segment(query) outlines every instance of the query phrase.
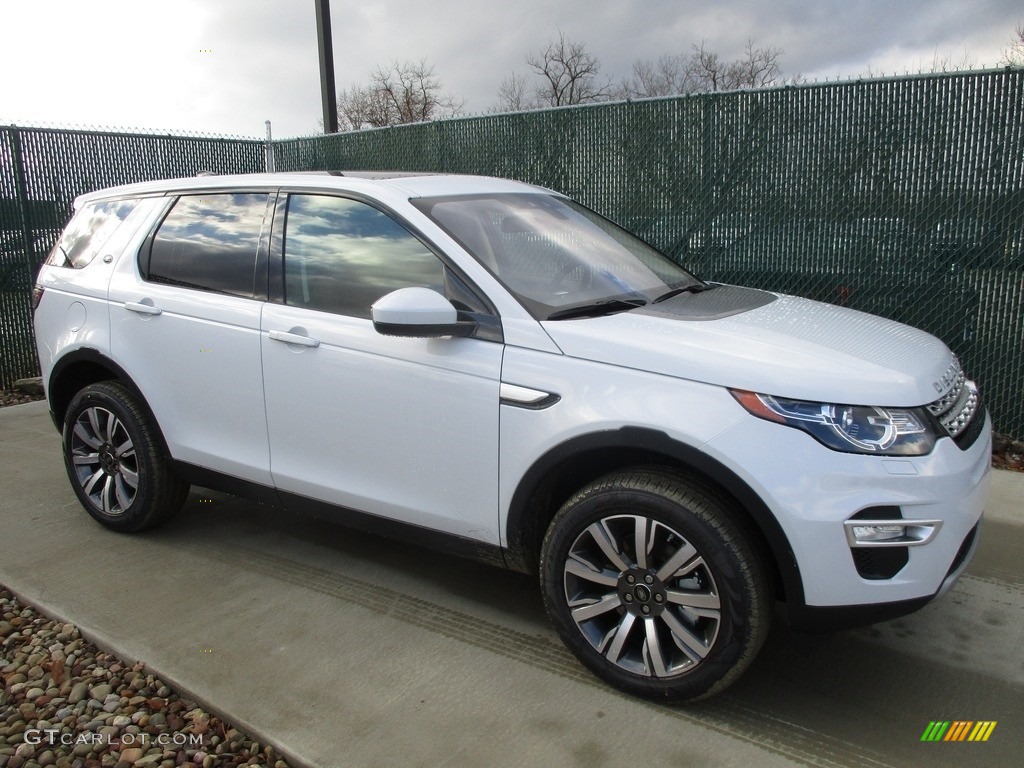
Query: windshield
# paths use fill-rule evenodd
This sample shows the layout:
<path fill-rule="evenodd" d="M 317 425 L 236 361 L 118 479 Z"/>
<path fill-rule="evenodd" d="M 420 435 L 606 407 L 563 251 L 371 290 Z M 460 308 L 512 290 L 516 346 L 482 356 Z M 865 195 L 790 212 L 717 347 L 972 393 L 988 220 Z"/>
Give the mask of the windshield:
<path fill-rule="evenodd" d="M 586 315 L 587 307 L 607 307 L 609 311 L 620 311 L 652 302 L 670 290 L 704 285 L 664 255 L 606 219 L 568 199 L 541 193 L 517 193 L 415 199 L 410 201 L 461 244 L 507 288 L 537 319 Z"/>

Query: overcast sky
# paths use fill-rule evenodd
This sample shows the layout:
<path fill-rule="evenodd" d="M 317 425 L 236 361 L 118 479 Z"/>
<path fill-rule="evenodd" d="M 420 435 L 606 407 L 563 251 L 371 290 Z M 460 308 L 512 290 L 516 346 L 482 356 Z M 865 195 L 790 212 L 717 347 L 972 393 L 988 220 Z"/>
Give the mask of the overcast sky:
<path fill-rule="evenodd" d="M 541 48 L 561 30 L 570 40 L 581 41 L 602 62 L 602 72 L 617 80 L 628 75 L 634 60 L 687 52 L 702 39 L 726 60 L 741 55 L 746 40 L 783 49 L 782 71 L 817 80 L 929 70 L 936 60 L 978 68 L 997 66 L 1024 14 L 1020 0 L 675 0 L 331 0 L 337 87 L 366 82 L 372 69 L 393 59 L 429 59 L 448 92 L 464 100 L 467 114 L 483 113 L 496 104 L 498 86 L 512 71 L 526 73 L 525 56 Z M 321 114 L 314 0 L 0 0 L 4 34 L 0 52 L 0 124 L 152 129 L 262 137 L 268 118 L 278 138 L 318 133 Z"/>

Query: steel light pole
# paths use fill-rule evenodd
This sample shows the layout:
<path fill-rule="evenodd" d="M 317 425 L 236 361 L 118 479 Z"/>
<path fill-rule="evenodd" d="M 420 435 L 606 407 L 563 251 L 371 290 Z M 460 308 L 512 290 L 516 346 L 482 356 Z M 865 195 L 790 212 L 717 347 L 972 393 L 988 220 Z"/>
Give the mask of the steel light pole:
<path fill-rule="evenodd" d="M 338 122 L 332 38 L 330 15 L 330 0 L 314 0 L 316 11 L 316 16 L 323 115 L 324 134 L 336 133 L 338 129 Z"/>

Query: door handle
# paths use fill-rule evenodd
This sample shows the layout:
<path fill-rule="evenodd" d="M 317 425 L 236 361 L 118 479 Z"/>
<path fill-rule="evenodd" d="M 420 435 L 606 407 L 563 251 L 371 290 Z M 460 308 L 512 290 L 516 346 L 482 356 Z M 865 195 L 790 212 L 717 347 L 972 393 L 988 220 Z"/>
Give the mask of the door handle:
<path fill-rule="evenodd" d="M 321 342 L 317 339 L 310 337 L 282 331 L 270 331 L 268 335 L 271 340 L 280 341 L 289 344 L 294 344 L 314 348 L 318 347 Z"/>
<path fill-rule="evenodd" d="M 162 313 L 161 309 L 152 305 L 138 302 L 125 302 L 124 307 L 127 310 L 141 314 L 154 316 Z"/>

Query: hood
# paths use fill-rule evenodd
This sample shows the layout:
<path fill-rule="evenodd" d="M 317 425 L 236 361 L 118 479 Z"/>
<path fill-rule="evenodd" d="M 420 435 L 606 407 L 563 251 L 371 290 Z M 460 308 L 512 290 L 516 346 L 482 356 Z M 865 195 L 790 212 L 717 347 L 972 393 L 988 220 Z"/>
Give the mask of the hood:
<path fill-rule="evenodd" d="M 799 298 L 722 285 L 701 294 L 682 294 L 662 303 L 603 317 L 546 321 L 542 325 L 565 355 L 722 386 L 790 398 L 834 403 L 888 406 L 918 406 L 934 402 L 950 385 L 943 378 L 955 358 L 939 339 L 909 326 L 850 309 Z M 706 301 L 711 310 L 700 311 Z"/>

